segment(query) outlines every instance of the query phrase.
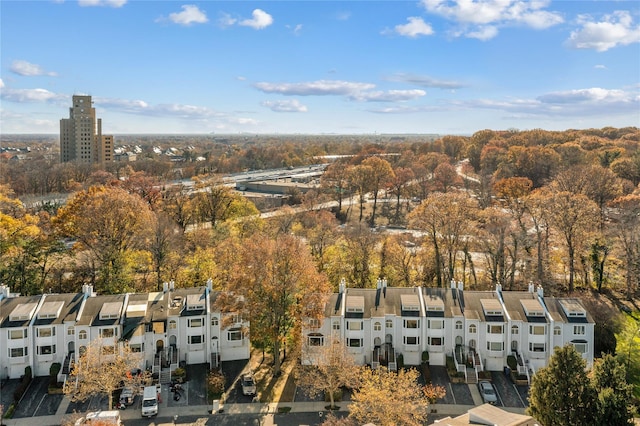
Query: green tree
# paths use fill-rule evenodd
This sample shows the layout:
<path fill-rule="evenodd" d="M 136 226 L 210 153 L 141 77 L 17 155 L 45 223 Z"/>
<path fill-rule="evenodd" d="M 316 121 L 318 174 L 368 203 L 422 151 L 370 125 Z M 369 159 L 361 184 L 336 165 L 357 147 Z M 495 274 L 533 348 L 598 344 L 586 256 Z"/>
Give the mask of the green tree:
<path fill-rule="evenodd" d="M 606 354 L 601 358 L 596 360 L 593 368 L 591 372 L 591 383 L 597 394 L 596 405 L 596 415 L 594 424 L 599 425 L 623 426 L 633 424 L 633 412 L 631 402 L 633 395 L 632 386 L 627 383 L 625 366 L 617 358 L 610 354 Z"/>
<path fill-rule="evenodd" d="M 539 421 L 545 426 L 570 426 L 591 424 L 594 417 L 593 395 L 586 369 L 586 362 L 576 351 L 572 345 L 567 345 L 561 348 L 556 349 L 547 366 L 537 371 L 532 380 L 529 395 L 529 404 L 528 413 Z"/>

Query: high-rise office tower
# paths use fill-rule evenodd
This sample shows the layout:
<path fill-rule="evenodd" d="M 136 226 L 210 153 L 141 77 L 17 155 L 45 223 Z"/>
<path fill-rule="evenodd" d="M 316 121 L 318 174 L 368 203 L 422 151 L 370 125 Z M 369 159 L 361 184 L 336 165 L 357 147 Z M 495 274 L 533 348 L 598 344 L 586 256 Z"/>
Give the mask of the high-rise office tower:
<path fill-rule="evenodd" d="M 113 135 L 102 135 L 102 120 L 96 118 L 95 108 L 93 108 L 91 96 L 75 95 L 72 98 L 73 105 L 70 109 L 70 118 L 60 120 L 60 154 L 61 162 L 95 163 L 102 165 L 113 160 Z"/>

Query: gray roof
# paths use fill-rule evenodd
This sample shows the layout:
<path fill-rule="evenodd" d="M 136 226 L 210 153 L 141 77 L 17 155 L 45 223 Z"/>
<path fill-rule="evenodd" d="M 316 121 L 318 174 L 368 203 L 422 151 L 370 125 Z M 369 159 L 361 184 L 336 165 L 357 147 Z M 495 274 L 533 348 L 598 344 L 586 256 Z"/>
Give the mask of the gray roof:
<path fill-rule="evenodd" d="M 33 314 L 35 314 L 35 308 L 43 295 L 37 295 L 33 296 L 22 296 L 6 298 L 0 301 L 0 327 L 4 328 L 7 327 L 23 327 L 29 324 L 29 323 L 33 315 L 28 315 L 29 317 L 23 320 L 15 321 L 10 321 L 10 316 L 16 309 L 30 311 L 26 314 L 30 314 L 33 309 Z M 30 305 L 35 304 L 35 307 Z"/>
<path fill-rule="evenodd" d="M 125 296 L 124 294 L 118 294 L 116 295 L 99 295 L 94 297 L 90 297 L 86 299 L 85 305 L 81 316 L 76 325 L 102 326 L 113 325 L 118 324 L 122 315 Z M 119 305 L 119 314 L 117 318 L 101 319 L 99 314 L 102 312 L 104 313 L 118 310 Z"/>
<path fill-rule="evenodd" d="M 65 294 L 46 294 L 44 302 L 37 315 L 34 325 L 60 324 L 66 321 L 75 321 L 78 312 L 81 306 L 83 299 L 83 293 L 69 293 Z"/>

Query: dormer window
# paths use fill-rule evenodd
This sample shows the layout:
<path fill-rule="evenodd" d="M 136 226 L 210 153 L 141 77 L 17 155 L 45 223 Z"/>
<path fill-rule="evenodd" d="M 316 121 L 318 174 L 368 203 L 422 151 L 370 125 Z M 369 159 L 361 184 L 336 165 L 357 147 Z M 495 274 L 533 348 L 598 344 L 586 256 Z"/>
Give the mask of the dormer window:
<path fill-rule="evenodd" d="M 485 317 L 491 317 L 502 316 L 503 314 L 502 306 L 497 299 L 481 299 L 481 303 Z"/>
<path fill-rule="evenodd" d="M 37 303 L 24 303 L 18 305 L 11 313 L 9 317 L 9 321 L 26 321 L 31 319 L 37 306 Z"/>
<path fill-rule="evenodd" d="M 38 319 L 54 319 L 58 317 L 64 305 L 64 301 L 56 301 L 54 302 L 45 302 L 42 306 L 38 313 Z"/>
<path fill-rule="evenodd" d="M 582 306 L 577 300 L 572 300 L 566 299 L 559 302 L 565 314 L 569 321 L 576 322 L 586 322 L 586 310 Z"/>
<path fill-rule="evenodd" d="M 346 302 L 346 311 L 352 313 L 364 313 L 364 296 L 348 296 Z"/>
<path fill-rule="evenodd" d="M 205 304 L 204 295 L 198 294 L 189 294 L 191 295 L 187 295 L 187 305 L 186 307 L 187 311 L 204 310 L 205 308 Z"/>
<path fill-rule="evenodd" d="M 108 302 L 110 303 L 105 303 L 100 311 L 100 315 L 99 316 L 100 320 L 107 320 L 118 319 L 120 316 L 120 310 L 122 305 L 121 302 Z"/>
<path fill-rule="evenodd" d="M 524 299 L 526 300 L 521 300 L 521 304 L 527 317 L 544 317 L 545 314 L 544 309 L 540 302 L 536 299 Z"/>

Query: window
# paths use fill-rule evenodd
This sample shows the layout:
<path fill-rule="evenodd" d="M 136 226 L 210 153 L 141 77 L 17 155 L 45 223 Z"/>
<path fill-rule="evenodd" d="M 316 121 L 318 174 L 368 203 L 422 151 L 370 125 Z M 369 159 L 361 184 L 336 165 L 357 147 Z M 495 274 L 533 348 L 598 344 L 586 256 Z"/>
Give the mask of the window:
<path fill-rule="evenodd" d="M 502 351 L 504 347 L 504 342 L 487 342 L 487 350 L 490 351 Z"/>
<path fill-rule="evenodd" d="M 78 338 L 84 340 L 88 339 L 87 338 L 87 331 L 85 330 L 80 330 L 78 334 Z"/>
<path fill-rule="evenodd" d="M 462 321 L 456 321 L 455 325 L 455 329 L 457 330 L 461 330 L 463 329 L 463 325 Z"/>
<path fill-rule="evenodd" d="M 193 318 L 188 320 L 188 326 L 191 327 L 201 327 L 203 322 L 202 318 Z"/>
<path fill-rule="evenodd" d="M 332 323 L 332 329 L 337 331 L 340 330 L 340 322 L 336 320 L 335 319 Z"/>
<path fill-rule="evenodd" d="M 444 320 L 428 320 L 428 328 L 433 329 L 443 329 L 444 327 Z"/>
<path fill-rule="evenodd" d="M 492 334 L 502 334 L 503 332 L 503 325 L 501 324 L 488 324 L 487 329 L 487 333 Z"/>
<path fill-rule="evenodd" d="M 242 340 L 242 332 L 240 328 L 233 328 L 228 331 L 228 340 L 231 341 L 237 341 Z"/>
<path fill-rule="evenodd" d="M 169 323 L 169 329 L 176 329 L 177 327 L 177 322 L 174 320 L 170 320 Z"/>
<path fill-rule="evenodd" d="M 311 346 L 323 346 L 324 344 L 324 338 L 322 334 L 318 333 L 310 333 L 308 336 L 308 345 Z"/>
<path fill-rule="evenodd" d="M 572 342 L 573 345 L 576 351 L 577 352 L 581 354 L 587 353 L 588 351 L 588 344 L 585 342 Z"/>
<path fill-rule="evenodd" d="M 319 320 L 315 318 L 312 318 L 308 320 L 309 328 L 314 328 L 316 329 L 320 327 L 320 322 Z"/>
<path fill-rule="evenodd" d="M 385 322 L 385 327 L 389 329 L 392 328 L 393 328 L 393 320 L 391 319 L 387 319 Z"/>
<path fill-rule="evenodd" d="M 381 323 L 379 322 L 375 322 L 374 325 L 374 331 L 381 331 Z"/>
<path fill-rule="evenodd" d="M 468 330 L 470 334 L 475 334 L 477 331 L 477 326 L 474 324 L 470 324 Z"/>
<path fill-rule="evenodd" d="M 218 326 L 219 324 L 219 320 L 217 316 L 213 316 L 215 317 L 212 317 L 211 321 L 211 325 L 214 326 Z"/>
<path fill-rule="evenodd" d="M 10 348 L 9 351 L 9 356 L 12 358 L 27 356 L 28 352 L 28 351 L 27 347 L 22 348 L 22 347 L 18 348 Z"/>
<path fill-rule="evenodd" d="M 46 345 L 42 346 L 38 346 L 37 349 L 37 354 L 40 355 L 48 355 L 55 354 L 56 352 L 56 346 L 54 345 Z"/>
<path fill-rule="evenodd" d="M 518 335 L 519 333 L 519 327 L 515 325 L 514 324 L 511 328 L 511 334 L 514 335 Z"/>
<path fill-rule="evenodd" d="M 545 343 L 531 343 L 530 341 L 529 346 L 529 351 L 532 352 L 545 352 L 546 348 L 546 347 Z"/>
<path fill-rule="evenodd" d="M 109 338 L 114 337 L 115 333 L 113 328 L 103 328 L 105 329 L 100 329 L 100 337 L 105 338 Z"/>
<path fill-rule="evenodd" d="M 202 335 L 190 335 L 192 336 L 188 336 L 188 343 L 191 344 L 201 344 L 203 341 L 204 340 Z"/>
<path fill-rule="evenodd" d="M 9 339 L 21 339 L 26 337 L 26 329 L 12 329 L 8 331 L 9 337 Z"/>
<path fill-rule="evenodd" d="M 362 321 L 347 321 L 347 329 L 350 330 L 361 330 L 363 329 L 363 325 Z"/>
<path fill-rule="evenodd" d="M 363 343 L 363 340 L 361 339 L 354 339 L 352 338 L 347 340 L 349 341 L 347 342 L 349 347 L 362 347 Z"/>
<path fill-rule="evenodd" d="M 419 327 L 419 320 L 413 319 L 404 319 L 404 328 L 411 329 L 415 329 Z"/>
<path fill-rule="evenodd" d="M 407 345 L 418 345 L 419 343 L 419 337 L 415 336 L 404 336 L 404 344 Z"/>
<path fill-rule="evenodd" d="M 47 327 L 43 328 L 37 328 L 36 331 L 37 337 L 50 337 L 55 336 L 55 328 L 51 327 Z"/>
<path fill-rule="evenodd" d="M 428 341 L 429 345 L 440 346 L 442 346 L 443 342 L 443 338 L 441 337 L 429 337 Z"/>
<path fill-rule="evenodd" d="M 71 326 L 67 328 L 67 335 L 74 335 L 75 333 L 75 328 L 72 326 Z"/>
<path fill-rule="evenodd" d="M 586 327 L 583 325 L 574 325 L 573 330 L 574 330 L 573 333 L 575 335 L 584 335 L 586 332 Z"/>
<path fill-rule="evenodd" d="M 562 334 L 561 331 L 561 327 L 559 326 L 555 326 L 554 329 L 554 335 L 559 336 Z"/>
<path fill-rule="evenodd" d="M 530 334 L 533 335 L 542 335 L 546 334 L 546 326 L 542 325 L 538 325 L 534 326 L 530 326 Z"/>
<path fill-rule="evenodd" d="M 135 353 L 139 353 L 144 351 L 144 343 L 138 343 L 134 344 L 130 344 L 130 346 L 131 352 Z"/>

